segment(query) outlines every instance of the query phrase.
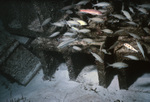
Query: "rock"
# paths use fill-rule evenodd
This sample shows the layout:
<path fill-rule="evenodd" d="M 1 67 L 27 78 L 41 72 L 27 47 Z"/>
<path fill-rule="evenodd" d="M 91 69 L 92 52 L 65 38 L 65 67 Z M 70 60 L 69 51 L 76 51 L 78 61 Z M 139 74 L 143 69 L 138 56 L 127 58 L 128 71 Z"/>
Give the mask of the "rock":
<path fill-rule="evenodd" d="M 1 71 L 5 74 L 10 76 L 18 82 L 23 85 L 27 85 L 27 84 L 33 77 L 37 72 L 40 69 L 41 63 L 37 57 L 32 54 L 32 53 L 22 46 L 20 45 L 9 57 L 6 62 L 5 62 L 1 68 Z"/>

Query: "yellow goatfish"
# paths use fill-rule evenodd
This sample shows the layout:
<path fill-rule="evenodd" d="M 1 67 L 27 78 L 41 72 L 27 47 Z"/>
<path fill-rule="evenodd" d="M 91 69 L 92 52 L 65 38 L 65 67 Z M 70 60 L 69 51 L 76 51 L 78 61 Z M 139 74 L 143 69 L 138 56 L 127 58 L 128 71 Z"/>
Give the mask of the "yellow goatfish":
<path fill-rule="evenodd" d="M 124 43 L 124 46 L 127 48 L 136 52 L 139 52 L 129 44 L 128 43 Z"/>

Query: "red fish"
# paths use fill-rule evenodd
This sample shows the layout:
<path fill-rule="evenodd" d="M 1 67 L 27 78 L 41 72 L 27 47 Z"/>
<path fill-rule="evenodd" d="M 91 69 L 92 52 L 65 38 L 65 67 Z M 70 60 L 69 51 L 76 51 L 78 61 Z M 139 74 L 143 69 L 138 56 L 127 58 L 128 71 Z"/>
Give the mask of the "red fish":
<path fill-rule="evenodd" d="M 86 13 L 94 15 L 102 15 L 102 12 L 98 11 L 99 10 L 89 9 L 82 9 L 78 12 L 85 13 Z"/>

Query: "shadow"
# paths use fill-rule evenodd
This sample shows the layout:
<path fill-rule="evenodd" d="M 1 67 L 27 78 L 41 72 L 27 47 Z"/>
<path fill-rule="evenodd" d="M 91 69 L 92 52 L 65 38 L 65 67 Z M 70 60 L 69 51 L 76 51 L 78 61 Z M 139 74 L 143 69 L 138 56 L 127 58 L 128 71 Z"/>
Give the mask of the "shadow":
<path fill-rule="evenodd" d="M 95 60 L 93 56 L 90 54 L 82 53 L 78 52 L 80 53 L 73 53 L 71 56 L 72 61 L 73 65 L 73 69 L 75 77 L 75 80 L 79 74 L 85 66 L 90 65 L 94 65 L 95 64 Z"/>

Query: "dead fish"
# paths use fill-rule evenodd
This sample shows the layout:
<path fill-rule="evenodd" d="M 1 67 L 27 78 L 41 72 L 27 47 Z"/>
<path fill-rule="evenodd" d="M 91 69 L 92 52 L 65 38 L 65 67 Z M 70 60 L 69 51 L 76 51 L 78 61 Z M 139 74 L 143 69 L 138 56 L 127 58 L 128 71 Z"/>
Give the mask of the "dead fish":
<path fill-rule="evenodd" d="M 150 9 L 150 4 L 146 3 L 148 4 L 137 5 L 140 7 Z"/>
<path fill-rule="evenodd" d="M 128 34 L 136 39 L 141 39 L 141 37 L 135 34 L 131 33 Z"/>
<path fill-rule="evenodd" d="M 77 19 L 79 20 L 74 20 L 80 24 L 80 26 L 84 26 L 88 24 L 84 21 L 82 20 Z"/>
<path fill-rule="evenodd" d="M 150 29 L 147 27 L 145 27 L 143 28 L 146 33 L 149 34 L 150 34 Z"/>
<path fill-rule="evenodd" d="M 117 14 L 110 14 L 110 16 L 112 16 L 118 19 L 125 20 L 126 19 L 123 15 Z"/>
<path fill-rule="evenodd" d="M 103 7 L 110 6 L 110 3 L 106 2 L 100 2 L 96 4 L 93 4 L 93 7 L 96 7 L 94 6 L 99 7 Z"/>
<path fill-rule="evenodd" d="M 105 50 L 107 49 L 102 49 L 101 51 L 105 54 L 111 55 L 111 53 L 107 51 Z"/>
<path fill-rule="evenodd" d="M 44 26 L 48 24 L 51 20 L 51 18 L 46 18 L 48 19 L 45 19 L 41 25 L 42 26 Z"/>
<path fill-rule="evenodd" d="M 75 50 L 79 51 L 83 50 L 81 48 L 77 46 L 75 46 L 71 47 Z"/>
<path fill-rule="evenodd" d="M 89 18 L 88 22 L 89 21 L 92 21 L 98 23 L 104 23 L 104 19 L 97 17 L 92 17 L 94 18 Z"/>
<path fill-rule="evenodd" d="M 81 29 L 77 32 L 81 33 L 85 33 L 83 34 L 91 32 L 91 30 L 87 29 Z"/>
<path fill-rule="evenodd" d="M 90 1 L 88 0 L 83 0 L 79 2 L 75 5 L 85 5 Z"/>
<path fill-rule="evenodd" d="M 104 62 L 100 56 L 98 54 L 91 52 L 91 53 L 95 58 L 95 59 L 101 63 L 105 63 Z"/>
<path fill-rule="evenodd" d="M 145 14 L 149 14 L 147 10 L 146 9 L 137 7 L 136 9 L 142 13 Z"/>
<path fill-rule="evenodd" d="M 80 9 L 79 12 L 81 13 L 85 13 L 93 15 L 102 15 L 102 12 L 99 11 L 94 9 Z"/>
<path fill-rule="evenodd" d="M 130 13 L 131 11 L 134 15 L 135 13 L 132 7 L 129 7 Z"/>
<path fill-rule="evenodd" d="M 71 43 L 77 39 L 71 39 L 60 43 L 57 47 L 58 48 L 63 48 L 67 46 Z"/>
<path fill-rule="evenodd" d="M 125 22 L 127 23 L 134 26 L 138 26 L 138 24 L 132 21 L 128 21 L 130 22 Z"/>
<path fill-rule="evenodd" d="M 129 44 L 128 43 L 124 43 L 124 46 L 129 49 L 133 51 L 138 52 L 136 49 Z"/>
<path fill-rule="evenodd" d="M 128 11 L 122 10 L 123 14 L 125 15 L 128 20 L 132 21 L 132 18 Z"/>
<path fill-rule="evenodd" d="M 145 60 L 145 56 L 144 51 L 141 45 L 138 41 L 136 41 L 137 45 L 141 52 Z"/>
<path fill-rule="evenodd" d="M 109 65 L 105 68 L 110 67 L 117 68 L 118 69 L 127 68 L 128 66 L 129 65 L 123 62 L 116 62 L 112 64 L 107 64 Z"/>
<path fill-rule="evenodd" d="M 113 31 L 109 29 L 105 29 L 101 30 L 105 33 L 110 34 L 114 33 L 113 32 Z"/>
<path fill-rule="evenodd" d="M 56 32 L 54 33 L 49 36 L 50 38 L 55 37 L 60 34 L 60 32 Z"/>
<path fill-rule="evenodd" d="M 136 56 L 130 55 L 126 55 L 128 56 L 123 56 L 127 58 L 128 58 L 132 60 L 139 60 Z"/>
<path fill-rule="evenodd" d="M 62 35 L 66 36 L 70 36 L 71 37 L 76 35 L 78 33 L 67 32 Z"/>

